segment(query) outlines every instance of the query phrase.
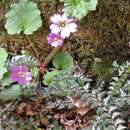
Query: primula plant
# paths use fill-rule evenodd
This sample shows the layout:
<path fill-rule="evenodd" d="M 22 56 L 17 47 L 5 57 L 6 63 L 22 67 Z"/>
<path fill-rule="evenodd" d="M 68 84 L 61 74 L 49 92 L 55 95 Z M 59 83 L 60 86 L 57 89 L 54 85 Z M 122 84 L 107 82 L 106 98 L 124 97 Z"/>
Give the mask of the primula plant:
<path fill-rule="evenodd" d="M 31 56 L 22 55 L 20 56 L 12 56 L 8 55 L 5 49 L 1 48 L 0 49 L 0 53 L 1 53 L 0 57 L 1 61 L 1 85 L 0 90 L 1 88 L 0 96 L 0 100 L 12 100 L 18 98 L 21 94 L 22 96 L 22 90 L 26 89 L 26 87 L 28 87 L 32 88 L 32 86 L 36 86 L 37 84 L 34 80 L 33 82 L 33 78 L 36 78 L 38 74 L 38 70 L 36 65 L 37 61 L 36 62 L 35 58 L 31 58 Z"/>

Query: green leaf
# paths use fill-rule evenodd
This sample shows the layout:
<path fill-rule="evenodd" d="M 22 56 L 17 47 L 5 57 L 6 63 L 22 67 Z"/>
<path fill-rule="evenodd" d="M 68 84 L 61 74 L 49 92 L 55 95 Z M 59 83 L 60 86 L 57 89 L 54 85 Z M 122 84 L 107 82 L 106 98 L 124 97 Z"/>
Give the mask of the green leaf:
<path fill-rule="evenodd" d="M 10 88 L 2 90 L 0 93 L 0 99 L 4 101 L 11 100 L 18 98 L 21 94 L 21 87 L 18 85 L 14 85 L 10 87 Z"/>
<path fill-rule="evenodd" d="M 7 86 L 11 84 L 12 82 L 13 84 L 13 82 L 10 77 L 9 74 L 10 73 L 5 73 L 3 76 L 2 81 L 1 79 L 1 83 L 3 86 Z"/>
<path fill-rule="evenodd" d="M 60 125 L 59 124 L 57 121 L 55 121 L 53 122 L 53 126 L 52 130 L 63 130 L 62 126 Z"/>
<path fill-rule="evenodd" d="M 54 70 L 50 72 L 48 72 L 46 73 L 43 78 L 44 78 L 43 83 L 46 85 L 50 85 L 53 81 L 56 76 L 59 76 L 57 75 L 61 72 L 58 70 Z"/>
<path fill-rule="evenodd" d="M 56 69 L 67 70 L 71 70 L 72 69 L 74 65 L 73 58 L 67 53 L 59 53 L 54 57 L 53 62 L 54 67 L 58 68 Z"/>
<path fill-rule="evenodd" d="M 40 11 L 38 10 L 37 5 L 33 2 L 26 0 L 20 0 L 20 2 L 18 3 L 12 4 L 11 7 L 10 11 L 6 14 L 6 18 L 7 20 L 6 22 L 5 27 L 7 30 L 9 34 L 20 34 L 22 31 L 26 34 L 31 34 L 35 31 L 42 25 L 42 21 L 40 15 Z"/>
<path fill-rule="evenodd" d="M 4 50 L 6 49 L 0 48 L 0 81 L 2 79 L 4 74 L 7 72 L 7 68 L 5 67 L 5 63 L 7 59 L 8 55 L 6 51 Z"/>
<path fill-rule="evenodd" d="M 96 10 L 96 5 L 97 7 L 98 0 L 64 0 L 64 12 L 68 15 L 69 15 L 78 19 L 80 19 L 87 15 L 89 12 L 89 11 L 93 11 Z"/>
<path fill-rule="evenodd" d="M 5 51 L 6 50 L 0 47 L 0 66 L 4 66 L 8 56 L 7 52 Z"/>
<path fill-rule="evenodd" d="M 38 75 L 38 68 L 34 66 L 31 68 L 31 72 L 33 77 L 37 77 Z"/>
<path fill-rule="evenodd" d="M 4 74 L 7 72 L 7 68 L 5 67 L 0 67 L 0 81 L 2 79 Z"/>
<path fill-rule="evenodd" d="M 26 50 L 22 50 L 21 53 L 23 55 L 30 56 L 30 54 L 31 56 L 30 51 Z"/>

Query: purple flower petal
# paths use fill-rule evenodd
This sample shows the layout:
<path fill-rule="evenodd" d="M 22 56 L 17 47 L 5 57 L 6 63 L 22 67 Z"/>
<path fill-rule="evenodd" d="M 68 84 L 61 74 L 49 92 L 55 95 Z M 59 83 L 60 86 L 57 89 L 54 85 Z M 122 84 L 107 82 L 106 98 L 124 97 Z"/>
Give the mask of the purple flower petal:
<path fill-rule="evenodd" d="M 28 82 L 29 81 L 24 78 L 19 78 L 18 83 L 21 85 L 26 85 Z"/>
<path fill-rule="evenodd" d="M 27 66 L 25 65 L 20 65 L 19 68 L 20 66 L 20 71 L 25 72 L 27 72 L 29 70 Z"/>
<path fill-rule="evenodd" d="M 15 65 L 14 65 L 10 67 L 10 70 L 14 72 L 18 72 L 19 71 L 19 67 Z"/>
<path fill-rule="evenodd" d="M 61 37 L 66 38 L 64 37 L 69 37 L 70 36 L 70 32 L 69 28 L 64 28 L 66 29 L 61 30 Z"/>
<path fill-rule="evenodd" d="M 27 81 L 28 81 L 32 80 L 32 76 L 30 72 L 26 72 L 25 77 Z"/>
<path fill-rule="evenodd" d="M 59 14 L 55 14 L 51 17 L 51 21 L 56 24 L 58 24 L 61 19 L 61 15 Z"/>
<path fill-rule="evenodd" d="M 55 24 L 51 24 L 50 27 L 52 33 L 54 33 L 58 34 L 60 31 L 61 30 L 58 25 Z"/>
<path fill-rule="evenodd" d="M 61 21 L 66 21 L 68 19 L 66 15 L 64 14 L 62 14 L 61 17 Z"/>
<path fill-rule="evenodd" d="M 77 28 L 77 25 L 74 23 L 70 23 L 69 26 L 70 31 L 72 32 L 76 32 Z"/>
<path fill-rule="evenodd" d="M 15 72 L 12 72 L 10 76 L 11 80 L 12 80 L 16 82 L 17 82 L 19 78 L 18 77 Z"/>

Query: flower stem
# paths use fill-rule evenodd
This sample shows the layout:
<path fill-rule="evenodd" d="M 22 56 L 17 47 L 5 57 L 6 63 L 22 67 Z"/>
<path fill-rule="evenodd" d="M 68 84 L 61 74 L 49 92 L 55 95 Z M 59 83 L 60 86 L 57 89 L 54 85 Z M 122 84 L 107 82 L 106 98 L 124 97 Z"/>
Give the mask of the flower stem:
<path fill-rule="evenodd" d="M 34 45 L 34 43 L 33 43 L 28 35 L 26 35 L 26 37 L 28 40 L 35 53 L 36 55 L 37 58 L 38 56 L 38 52 Z"/>
<path fill-rule="evenodd" d="M 51 52 L 46 58 L 44 62 L 44 65 L 47 66 L 55 54 L 59 51 L 60 47 L 55 47 Z"/>

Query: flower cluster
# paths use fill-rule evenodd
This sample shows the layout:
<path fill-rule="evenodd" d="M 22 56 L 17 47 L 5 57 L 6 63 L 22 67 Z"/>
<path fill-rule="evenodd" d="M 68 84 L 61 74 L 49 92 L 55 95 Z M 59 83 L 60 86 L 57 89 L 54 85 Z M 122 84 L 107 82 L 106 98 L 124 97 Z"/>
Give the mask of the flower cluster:
<path fill-rule="evenodd" d="M 71 33 L 76 32 L 77 28 L 77 27 L 76 23 L 75 23 L 73 18 L 69 17 L 68 17 L 64 14 L 55 14 L 51 17 L 50 21 L 51 19 L 52 24 L 50 26 L 51 33 L 49 34 L 47 38 L 48 44 L 49 44 L 54 47 L 62 46 L 63 44 L 63 42 L 65 38 L 70 36 Z"/>

